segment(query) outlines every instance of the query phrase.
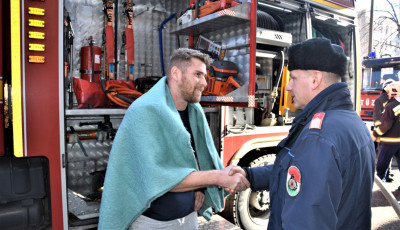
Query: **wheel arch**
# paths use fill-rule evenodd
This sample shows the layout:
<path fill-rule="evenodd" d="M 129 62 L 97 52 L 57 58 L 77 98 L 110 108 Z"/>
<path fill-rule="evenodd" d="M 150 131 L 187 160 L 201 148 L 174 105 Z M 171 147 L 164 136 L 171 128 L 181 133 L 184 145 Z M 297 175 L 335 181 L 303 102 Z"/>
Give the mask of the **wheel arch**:
<path fill-rule="evenodd" d="M 260 156 L 267 154 L 275 153 L 275 148 L 282 139 L 273 137 L 265 137 L 263 138 L 255 138 L 250 140 L 243 144 L 239 150 L 234 154 L 230 161 L 229 165 L 238 165 L 243 166 L 247 164 Z M 251 153 L 253 154 L 248 154 Z"/>

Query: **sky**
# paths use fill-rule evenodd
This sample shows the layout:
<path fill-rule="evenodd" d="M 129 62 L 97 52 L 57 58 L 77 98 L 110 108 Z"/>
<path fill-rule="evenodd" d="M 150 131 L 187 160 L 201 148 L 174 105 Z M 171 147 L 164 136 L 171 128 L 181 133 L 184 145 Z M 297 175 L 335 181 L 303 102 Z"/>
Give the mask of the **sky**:
<path fill-rule="evenodd" d="M 387 9 L 385 10 L 390 10 L 390 6 L 388 4 L 386 0 L 374 0 L 374 6 L 375 10 L 382 10 Z M 368 9 L 368 11 L 371 7 L 371 0 L 356 0 L 355 3 L 357 9 Z M 390 0 L 390 2 L 395 3 L 399 3 L 399 0 Z"/>

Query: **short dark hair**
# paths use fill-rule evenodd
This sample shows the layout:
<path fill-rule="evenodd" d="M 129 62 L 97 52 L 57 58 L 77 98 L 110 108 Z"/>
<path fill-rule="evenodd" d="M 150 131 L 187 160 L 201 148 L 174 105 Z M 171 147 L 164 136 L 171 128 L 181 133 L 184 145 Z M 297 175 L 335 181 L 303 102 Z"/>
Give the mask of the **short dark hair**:
<path fill-rule="evenodd" d="M 190 63 L 192 58 L 196 58 L 206 64 L 207 69 L 213 61 L 213 59 L 207 54 L 205 54 L 197 50 L 186 48 L 180 48 L 176 50 L 175 50 L 171 56 L 170 59 L 169 65 L 166 74 L 168 79 L 170 77 L 170 73 L 173 66 L 175 66 L 179 68 L 182 72 L 185 72 Z"/>

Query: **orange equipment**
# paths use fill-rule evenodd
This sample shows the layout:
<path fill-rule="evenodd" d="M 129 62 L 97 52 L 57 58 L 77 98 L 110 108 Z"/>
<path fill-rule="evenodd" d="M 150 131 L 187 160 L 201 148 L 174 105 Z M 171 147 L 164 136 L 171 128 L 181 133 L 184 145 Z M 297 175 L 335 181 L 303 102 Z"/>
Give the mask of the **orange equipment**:
<path fill-rule="evenodd" d="M 234 78 L 237 77 L 238 72 L 238 68 L 236 64 L 232 62 L 228 61 L 214 61 L 213 63 L 207 71 L 207 86 L 203 92 L 203 95 L 209 95 L 222 96 L 226 95 L 236 89 L 241 87 L 238 83 Z"/>
<path fill-rule="evenodd" d="M 142 95 L 144 94 L 136 90 L 136 87 L 134 81 L 114 80 L 107 80 L 106 85 L 105 92 L 109 100 L 110 100 L 117 105 L 123 107 L 128 108 L 133 101 Z"/>
<path fill-rule="evenodd" d="M 199 6 L 199 13 L 198 18 L 200 18 L 220 10 L 226 9 L 235 6 L 239 5 L 241 4 L 233 0 L 222 0 L 218 1 L 206 0 L 202 6 Z M 190 5 L 194 8 L 195 1 L 193 0 L 190 3 Z M 194 18 L 196 18 L 196 14 L 194 12 Z"/>

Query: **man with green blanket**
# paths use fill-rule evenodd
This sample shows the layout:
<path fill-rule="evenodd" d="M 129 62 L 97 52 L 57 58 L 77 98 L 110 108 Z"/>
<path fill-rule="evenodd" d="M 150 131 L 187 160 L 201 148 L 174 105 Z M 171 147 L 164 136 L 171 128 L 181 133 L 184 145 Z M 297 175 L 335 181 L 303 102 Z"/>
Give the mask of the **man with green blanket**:
<path fill-rule="evenodd" d="M 145 94 L 139 98 L 129 107 L 119 128 L 110 154 L 104 186 L 100 212 L 99 229 L 198 229 L 197 212 L 207 219 L 211 219 L 212 211 L 220 211 L 224 204 L 225 188 L 230 191 L 240 191 L 249 187 L 249 181 L 241 174 L 229 175 L 230 166 L 224 169 L 215 148 L 205 115 L 199 103 L 202 93 L 206 85 L 207 68 L 212 61 L 208 55 L 190 49 L 182 48 L 175 51 L 171 57 L 166 77 L 163 78 Z"/>

